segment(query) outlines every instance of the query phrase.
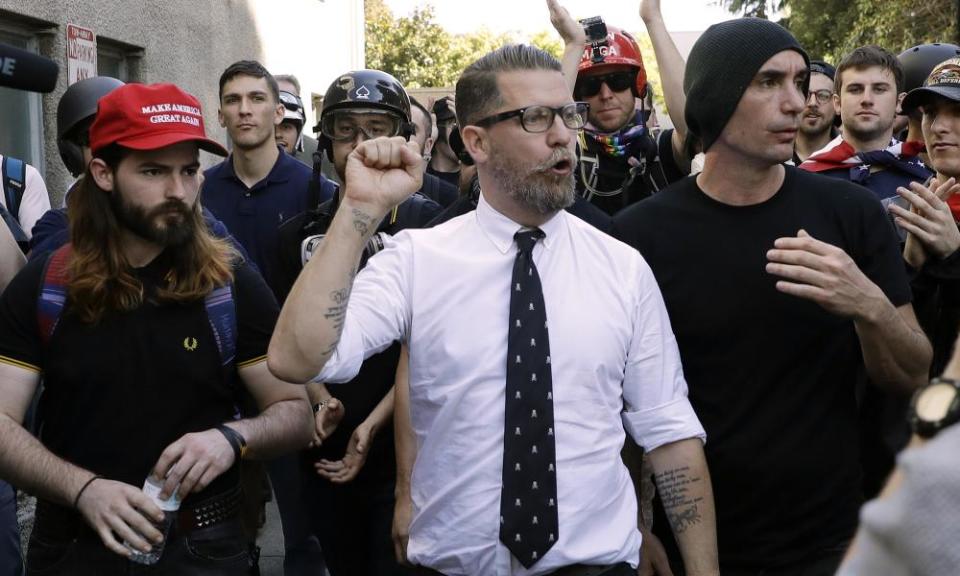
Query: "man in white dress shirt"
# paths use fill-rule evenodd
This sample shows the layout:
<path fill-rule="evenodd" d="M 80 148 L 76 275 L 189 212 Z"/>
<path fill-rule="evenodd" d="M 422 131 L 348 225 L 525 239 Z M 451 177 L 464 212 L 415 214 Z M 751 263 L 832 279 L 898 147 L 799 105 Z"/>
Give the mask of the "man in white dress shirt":
<path fill-rule="evenodd" d="M 619 456 L 627 431 L 649 454 L 676 535 L 681 544 L 688 574 L 718 574 L 712 492 L 703 454 L 704 432 L 689 403 L 677 347 L 660 293 L 649 268 L 639 254 L 563 211 L 573 199 L 574 141 L 587 116 L 584 104 L 572 102 L 557 60 L 530 46 L 508 46 L 488 54 L 466 69 L 457 84 L 458 118 L 465 146 L 477 164 L 482 191 L 478 209 L 432 229 L 401 232 L 356 275 L 361 250 L 383 216 L 420 186 L 422 160 L 413 145 L 399 138 L 367 140 L 348 157 L 345 197 L 322 245 L 297 280 L 278 322 L 269 353 L 270 369 L 284 380 L 338 382 L 354 377 L 364 358 L 401 339 L 409 346 L 409 416 L 418 449 L 410 480 L 412 511 L 406 557 L 425 574 L 468 575 L 635 575 L 641 541 L 633 486 Z"/>

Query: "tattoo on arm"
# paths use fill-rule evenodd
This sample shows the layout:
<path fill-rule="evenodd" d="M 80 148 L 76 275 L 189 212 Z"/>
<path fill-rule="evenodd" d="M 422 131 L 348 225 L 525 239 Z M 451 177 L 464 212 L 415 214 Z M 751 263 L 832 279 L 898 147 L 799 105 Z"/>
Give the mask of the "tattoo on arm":
<path fill-rule="evenodd" d="M 324 318 L 328 320 L 332 321 L 336 336 L 330 346 L 324 353 L 331 354 L 335 351 L 339 343 L 345 319 L 350 293 L 350 288 L 348 287 L 332 291 L 329 296 L 331 304 L 324 312 Z"/>
<path fill-rule="evenodd" d="M 692 494 L 692 488 L 702 481 L 702 477 L 691 477 L 689 467 L 682 467 L 669 470 L 656 474 L 654 479 L 659 491 L 664 508 L 673 531 L 677 535 L 685 532 L 688 528 L 701 522 L 702 517 L 698 507 L 704 498 Z"/>
<path fill-rule="evenodd" d="M 371 226 L 374 222 L 374 219 L 364 212 L 355 208 L 352 210 L 353 218 L 353 226 L 355 230 L 365 237 L 369 233 Z"/>

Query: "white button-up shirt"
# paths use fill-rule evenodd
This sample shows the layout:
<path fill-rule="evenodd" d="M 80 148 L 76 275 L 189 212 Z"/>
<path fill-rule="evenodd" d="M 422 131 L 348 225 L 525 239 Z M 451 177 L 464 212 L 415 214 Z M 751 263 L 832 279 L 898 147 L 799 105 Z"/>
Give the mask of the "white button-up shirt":
<path fill-rule="evenodd" d="M 640 535 L 637 529 L 637 505 L 630 476 L 620 458 L 626 430 L 645 449 L 705 434 L 689 402 L 677 346 L 659 289 L 650 269 L 638 252 L 562 210 L 539 228 L 546 234 L 532 253 L 543 285 L 553 373 L 559 528 L 558 542 L 530 569 L 524 569 L 499 540 L 499 528 L 510 285 L 517 248 L 512 236 L 522 227 L 498 212 L 481 197 L 477 210 L 432 229 L 403 231 L 357 275 L 338 348 L 316 380 L 339 383 L 353 378 L 365 357 L 400 339 L 408 343 L 411 421 L 419 447 L 411 481 L 413 512 L 407 555 L 410 561 L 451 575 L 538 575 L 572 564 L 638 563 Z"/>

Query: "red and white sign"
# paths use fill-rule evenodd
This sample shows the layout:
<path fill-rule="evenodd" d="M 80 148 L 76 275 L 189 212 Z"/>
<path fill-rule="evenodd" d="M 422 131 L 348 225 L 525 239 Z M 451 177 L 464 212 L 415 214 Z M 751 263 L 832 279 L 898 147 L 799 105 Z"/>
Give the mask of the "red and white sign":
<path fill-rule="evenodd" d="M 66 29 L 67 35 L 68 86 L 80 80 L 97 76 L 97 55 L 96 36 L 92 30 L 72 24 L 68 24 Z"/>

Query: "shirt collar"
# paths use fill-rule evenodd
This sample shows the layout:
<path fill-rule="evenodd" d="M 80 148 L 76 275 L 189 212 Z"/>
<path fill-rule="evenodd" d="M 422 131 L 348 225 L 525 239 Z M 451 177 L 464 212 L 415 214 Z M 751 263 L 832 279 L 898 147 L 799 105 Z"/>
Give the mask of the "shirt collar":
<path fill-rule="evenodd" d="M 507 254 L 511 249 L 515 249 L 514 234 L 525 227 L 515 222 L 495 209 L 486 201 L 483 193 L 481 192 L 476 210 L 476 216 L 479 227 L 487 237 L 501 253 Z M 542 241 L 545 249 L 550 249 L 565 225 L 564 215 L 565 209 L 560 211 L 538 227 L 546 235 Z"/>
<path fill-rule="evenodd" d="M 290 161 L 300 163 L 297 160 L 280 148 L 278 157 L 270 171 L 265 178 L 256 184 L 253 188 L 263 185 L 286 182 L 289 180 L 289 172 L 286 168 Z M 234 169 L 233 154 L 231 153 L 224 161 L 224 169 L 220 176 L 225 179 L 234 180 L 242 184 Z"/>

